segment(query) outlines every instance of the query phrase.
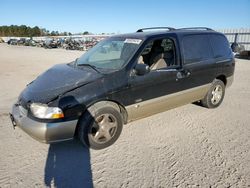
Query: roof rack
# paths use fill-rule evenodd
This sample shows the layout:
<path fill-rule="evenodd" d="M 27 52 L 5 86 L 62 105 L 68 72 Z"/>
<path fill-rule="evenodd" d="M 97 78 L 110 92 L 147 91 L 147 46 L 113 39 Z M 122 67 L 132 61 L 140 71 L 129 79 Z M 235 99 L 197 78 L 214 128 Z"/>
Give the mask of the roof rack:
<path fill-rule="evenodd" d="M 158 29 L 162 29 L 175 30 L 175 28 L 169 27 L 152 27 L 148 28 L 142 28 L 137 30 L 137 32 L 143 32 L 145 30 L 149 30 Z"/>
<path fill-rule="evenodd" d="M 186 28 L 180 28 L 177 30 L 209 30 L 213 31 L 213 29 L 205 27 L 188 27 Z"/>

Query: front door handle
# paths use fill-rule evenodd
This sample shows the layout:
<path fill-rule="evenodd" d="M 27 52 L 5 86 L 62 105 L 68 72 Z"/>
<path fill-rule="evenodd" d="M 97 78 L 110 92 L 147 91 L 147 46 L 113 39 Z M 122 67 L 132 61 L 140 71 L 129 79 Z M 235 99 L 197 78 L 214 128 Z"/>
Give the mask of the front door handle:
<path fill-rule="evenodd" d="M 191 72 L 187 70 L 183 70 L 178 72 L 177 73 L 176 77 L 177 75 L 177 79 L 180 79 L 188 77 L 191 75 Z"/>

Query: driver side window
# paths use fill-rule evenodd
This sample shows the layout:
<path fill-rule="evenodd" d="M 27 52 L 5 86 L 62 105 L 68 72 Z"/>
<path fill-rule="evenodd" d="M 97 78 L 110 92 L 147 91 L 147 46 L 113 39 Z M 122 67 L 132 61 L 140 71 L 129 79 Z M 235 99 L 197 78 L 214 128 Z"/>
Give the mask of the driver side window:
<path fill-rule="evenodd" d="M 175 47 L 174 42 L 172 39 L 168 38 L 165 38 L 161 39 L 157 39 L 149 42 L 144 49 L 138 59 L 138 64 L 145 64 L 149 66 L 151 70 L 155 70 L 165 68 L 172 68 L 177 66 L 176 55 Z"/>

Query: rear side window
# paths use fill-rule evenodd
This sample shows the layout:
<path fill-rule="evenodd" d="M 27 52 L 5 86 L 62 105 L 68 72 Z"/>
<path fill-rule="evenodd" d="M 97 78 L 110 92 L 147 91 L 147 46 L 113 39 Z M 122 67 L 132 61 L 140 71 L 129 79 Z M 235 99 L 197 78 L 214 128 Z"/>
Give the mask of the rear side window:
<path fill-rule="evenodd" d="M 188 35 L 183 38 L 183 44 L 184 62 L 185 64 L 189 64 L 206 60 L 212 58 L 212 53 L 209 40 L 207 35 Z"/>
<path fill-rule="evenodd" d="M 215 58 L 226 57 L 231 56 L 231 48 L 227 39 L 222 35 L 213 35 L 215 34 L 211 35 L 211 42 L 213 50 L 214 56 Z"/>

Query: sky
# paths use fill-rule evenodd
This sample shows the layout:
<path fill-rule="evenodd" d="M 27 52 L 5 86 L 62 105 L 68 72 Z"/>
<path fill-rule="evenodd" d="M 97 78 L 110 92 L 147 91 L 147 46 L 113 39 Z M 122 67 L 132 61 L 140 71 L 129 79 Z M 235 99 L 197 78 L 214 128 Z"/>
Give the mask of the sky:
<path fill-rule="evenodd" d="M 168 26 L 177 28 L 181 27 L 202 26 L 210 27 L 214 29 L 233 28 L 250 28 L 250 0 L 174 0 L 66 0 L 0 0 L 0 25 L 25 25 L 33 27 L 38 26 L 53 31 L 78 33 L 88 31 L 96 34 L 101 33 L 124 33 L 136 31 L 138 28 L 160 26 Z"/>

